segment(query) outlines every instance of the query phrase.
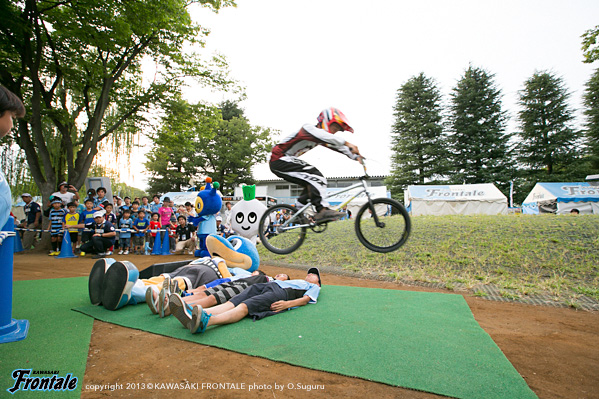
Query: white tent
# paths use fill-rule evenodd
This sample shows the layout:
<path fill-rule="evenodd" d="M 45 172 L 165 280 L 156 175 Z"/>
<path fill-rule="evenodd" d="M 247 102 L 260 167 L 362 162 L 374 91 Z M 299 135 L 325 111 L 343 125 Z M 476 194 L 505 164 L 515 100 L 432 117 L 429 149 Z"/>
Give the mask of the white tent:
<path fill-rule="evenodd" d="M 599 186 L 593 186 L 587 182 L 577 183 L 543 183 L 541 182 L 536 184 L 524 201 L 522 207 L 524 214 L 554 213 L 561 214 L 568 214 L 573 209 L 578 209 L 581 214 L 599 214 Z"/>
<path fill-rule="evenodd" d="M 409 186 L 405 192 L 405 198 L 406 206 L 413 216 L 422 215 L 452 215 L 459 214 L 463 215 L 480 214 L 494 215 L 501 214 L 507 214 L 508 203 L 506 196 L 493 184 L 487 183 L 485 184 L 453 185 L 427 185 Z"/>

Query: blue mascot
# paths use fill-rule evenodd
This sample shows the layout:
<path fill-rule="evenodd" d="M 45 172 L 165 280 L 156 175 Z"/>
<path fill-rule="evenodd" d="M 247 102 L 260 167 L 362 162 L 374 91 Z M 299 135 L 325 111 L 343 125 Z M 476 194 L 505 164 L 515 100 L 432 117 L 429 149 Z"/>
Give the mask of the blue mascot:
<path fill-rule="evenodd" d="M 209 176 L 206 179 L 206 186 L 197 195 L 195 203 L 195 208 L 197 213 L 197 217 L 190 217 L 189 220 L 193 225 L 197 227 L 197 233 L 200 249 L 195 251 L 195 257 L 202 257 L 211 256 L 206 246 L 206 239 L 209 234 L 217 234 L 216 221 L 216 215 L 220 210 L 222 206 L 222 199 L 218 193 L 219 183 L 215 181 L 211 187 L 212 180 Z"/>

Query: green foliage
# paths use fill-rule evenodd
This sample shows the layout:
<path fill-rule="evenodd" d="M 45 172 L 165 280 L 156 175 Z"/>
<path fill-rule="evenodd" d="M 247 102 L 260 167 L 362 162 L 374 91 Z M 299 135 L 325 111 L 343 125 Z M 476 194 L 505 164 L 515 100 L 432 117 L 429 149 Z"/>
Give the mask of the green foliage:
<path fill-rule="evenodd" d="M 207 175 L 219 182 L 223 193 L 230 193 L 237 184 L 253 184 L 253 179 L 250 167 L 264 160 L 272 144 L 270 138 L 271 130 L 252 126 L 235 103 L 227 102 L 220 105 L 218 109 L 202 105 L 192 105 L 180 99 L 169 106 L 168 115 L 163 121 L 163 128 L 153 136 L 154 146 L 148 155 L 146 166 L 151 174 L 148 184 L 151 192 L 181 191 L 190 187 Z M 226 115 L 228 119 L 224 119 L 222 115 Z"/>
<path fill-rule="evenodd" d="M 509 136 L 505 131 L 507 117 L 501 103 L 502 94 L 494 82 L 494 75 L 482 69 L 470 66 L 454 88 L 451 97 L 449 120 L 448 126 L 450 131 L 449 141 L 450 145 L 451 182 L 460 184 L 489 183 L 496 183 L 502 191 L 506 192 L 507 187 L 506 183 L 511 179 L 511 161 L 508 146 Z"/>
<path fill-rule="evenodd" d="M 151 176 L 148 181 L 149 190 L 153 193 L 163 193 L 171 191 L 182 191 L 194 185 L 189 182 L 193 180 L 199 180 L 202 172 L 200 166 L 203 162 L 198 158 L 203 144 L 202 138 L 212 137 L 221 119 L 219 109 L 201 104 L 192 105 L 179 97 L 166 104 L 166 115 L 161 122 L 162 127 L 150 137 L 155 145 L 147 155 L 146 167 Z"/>
<path fill-rule="evenodd" d="M 186 8 L 189 3 L 183 0 L 140 0 L 124 1 L 118 0 L 65 2 L 26 0 L 20 2 L 2 3 L 0 23 L 0 83 L 23 99 L 28 111 L 15 133 L 15 140 L 25 152 L 31 174 L 46 198 L 56 187 L 57 181 L 66 180 L 81 188 L 101 142 L 111 137 L 120 154 L 130 146 L 132 134 L 140 130 L 146 122 L 145 115 L 182 86 L 186 77 L 193 77 L 204 83 L 220 87 L 227 84 L 223 60 L 215 59 L 208 63 L 204 62 L 195 53 L 189 54 L 182 52 L 191 46 L 201 46 L 208 31 L 192 23 Z M 142 82 L 142 60 L 157 66 L 153 82 Z M 216 10 L 233 2 L 213 0 L 199 3 Z"/>
<path fill-rule="evenodd" d="M 392 143 L 393 149 L 391 173 L 386 182 L 394 198 L 403 199 L 403 189 L 412 184 L 423 184 L 443 175 L 446 168 L 445 161 L 448 155 L 443 130 L 441 112 L 441 95 L 434 81 L 422 73 L 411 78 L 398 90 L 394 110 L 395 121 L 392 133 Z"/>
<path fill-rule="evenodd" d="M 595 173 L 599 173 L 599 69 L 597 69 L 586 84 L 586 88 L 583 97 L 583 101 L 585 106 L 584 113 L 586 117 L 585 132 L 585 138 L 591 169 L 589 174 Z"/>
<path fill-rule="evenodd" d="M 588 29 L 582 36 L 582 47 L 584 59 L 584 63 L 591 63 L 599 59 L 599 47 L 597 44 L 597 38 L 599 35 L 599 25 L 592 29 Z"/>
<path fill-rule="evenodd" d="M 585 178 L 580 176 L 576 166 L 580 164 L 581 147 L 578 140 L 580 133 L 572 128 L 573 120 L 573 110 L 569 107 L 568 100 L 570 95 L 564 86 L 562 79 L 548 72 L 537 72 L 524 83 L 524 89 L 520 91 L 519 103 L 521 110 L 518 115 L 520 126 L 519 136 L 520 140 L 517 151 L 518 161 L 525 167 L 528 181 L 554 181 Z"/>
<path fill-rule="evenodd" d="M 254 184 L 251 167 L 266 160 L 266 156 L 270 150 L 273 144 L 271 139 L 272 133 L 270 129 L 251 125 L 238 108 L 236 112 L 230 112 L 230 104 L 225 103 L 220 105 L 222 111 L 229 115 L 231 119 L 222 119 L 214 130 L 213 135 L 200 138 L 200 151 L 198 155 L 199 167 L 202 172 L 210 176 L 221 184 L 221 192 L 231 194 L 235 186 L 241 184 Z"/>

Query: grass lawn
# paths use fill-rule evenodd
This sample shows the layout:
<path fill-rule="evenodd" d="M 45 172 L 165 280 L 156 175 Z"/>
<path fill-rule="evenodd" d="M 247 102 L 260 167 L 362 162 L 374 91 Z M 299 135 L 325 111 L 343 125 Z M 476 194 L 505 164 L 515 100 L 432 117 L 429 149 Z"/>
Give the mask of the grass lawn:
<path fill-rule="evenodd" d="M 440 283 L 450 290 L 459 285 L 472 290 L 478 285 L 492 284 L 500 288 L 502 297 L 515 297 L 547 293 L 576 307 L 576 299 L 583 295 L 599 301 L 599 216 L 592 215 L 550 215 L 534 216 L 528 215 L 482 216 L 420 216 L 412 218 L 412 233 L 407 243 L 397 251 L 385 254 L 371 252 L 361 245 L 355 235 L 353 220 L 330 223 L 325 233 L 317 234 L 309 230 L 306 240 L 300 249 L 289 255 L 276 255 L 267 251 L 263 246 L 258 245 L 262 263 L 272 261 L 293 264 L 321 265 L 388 279 Z"/>

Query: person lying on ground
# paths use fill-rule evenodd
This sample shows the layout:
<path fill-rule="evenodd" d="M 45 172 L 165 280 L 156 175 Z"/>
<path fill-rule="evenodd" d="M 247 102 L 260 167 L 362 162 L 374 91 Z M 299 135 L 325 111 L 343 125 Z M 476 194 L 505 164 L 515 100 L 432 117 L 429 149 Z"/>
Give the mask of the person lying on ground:
<path fill-rule="evenodd" d="M 265 275 L 262 271 L 259 270 L 252 273 L 251 276 L 217 284 L 208 283 L 202 287 L 211 286 L 203 289 L 197 288 L 195 294 L 189 294 L 189 292 L 181 292 L 175 284 L 165 281 L 162 289 L 158 294 L 153 287 L 148 287 L 146 294 L 146 302 L 153 314 L 157 314 L 167 316 L 171 314 L 169 306 L 169 298 L 170 294 L 175 293 L 179 294 L 182 298 L 184 302 L 191 306 L 199 305 L 206 308 L 218 305 L 226 302 L 243 291 L 250 286 L 256 284 L 270 282 L 276 280 L 284 281 L 289 279 L 288 274 L 278 274 L 273 278 Z"/>
<path fill-rule="evenodd" d="M 237 322 L 250 315 L 255 320 L 278 314 L 285 310 L 317 302 L 321 286 L 320 271 L 316 268 L 310 268 L 304 280 L 275 281 L 268 283 L 255 284 L 249 287 L 241 293 L 225 303 L 211 308 L 209 314 L 200 306 L 189 307 L 178 294 L 171 294 L 169 300 L 171 313 L 192 333 L 203 333 L 208 326 L 228 324 Z"/>

